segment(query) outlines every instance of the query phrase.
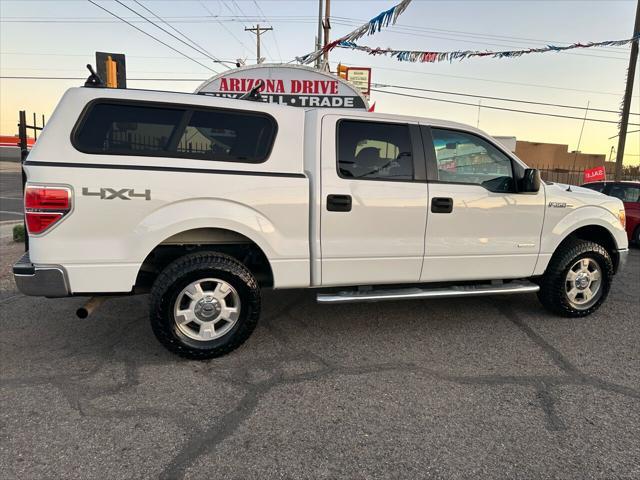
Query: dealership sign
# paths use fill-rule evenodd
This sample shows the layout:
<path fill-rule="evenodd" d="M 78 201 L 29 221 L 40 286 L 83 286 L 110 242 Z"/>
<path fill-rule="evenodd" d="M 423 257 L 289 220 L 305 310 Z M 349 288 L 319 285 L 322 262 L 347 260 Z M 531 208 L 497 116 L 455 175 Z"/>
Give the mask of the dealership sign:
<path fill-rule="evenodd" d="M 260 64 L 227 71 L 206 81 L 196 89 L 196 93 L 208 94 L 228 98 L 238 98 L 261 84 L 259 91 L 263 101 L 270 103 L 278 103 L 301 107 L 326 107 L 367 109 L 368 105 L 366 99 L 358 89 L 348 82 L 334 75 L 307 66 L 276 64 Z"/>

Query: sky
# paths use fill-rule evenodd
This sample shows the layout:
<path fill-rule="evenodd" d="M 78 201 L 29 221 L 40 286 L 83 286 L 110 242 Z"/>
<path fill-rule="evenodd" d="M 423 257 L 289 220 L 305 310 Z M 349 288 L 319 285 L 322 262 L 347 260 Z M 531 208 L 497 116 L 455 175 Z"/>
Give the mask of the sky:
<path fill-rule="evenodd" d="M 610 154 L 612 146 L 617 146 L 617 123 L 583 122 L 586 107 L 618 111 L 623 97 L 630 48 L 626 46 L 529 55 L 513 59 L 479 58 L 450 63 L 410 63 L 337 48 L 329 54 L 332 70 L 338 62 L 350 65 L 372 67 L 372 82 L 575 106 L 581 109 L 568 109 L 483 99 L 479 108 L 477 98 L 398 90 L 423 96 L 474 103 L 473 107 L 373 92 L 371 101 L 376 103 L 376 111 L 445 119 L 470 124 L 497 136 L 515 136 L 520 140 L 566 144 L 585 153 Z M 95 63 L 95 51 L 126 53 L 128 78 L 164 79 L 151 81 L 127 80 L 130 87 L 192 92 L 204 79 L 228 69 L 175 40 L 113 0 L 94 0 L 99 4 L 200 62 L 203 66 L 162 45 L 85 0 L 0 0 L 0 77 L 25 76 L 87 77 L 86 63 Z M 358 41 L 367 46 L 413 50 L 506 50 L 570 43 L 631 38 L 637 1 L 550 1 L 504 0 L 444 1 L 414 0 L 393 27 Z M 263 35 L 263 52 L 267 62 L 286 62 L 313 50 L 317 28 L 318 0 L 140 0 L 120 0 L 127 6 L 151 17 L 139 4 L 160 16 L 214 56 L 223 60 L 245 59 L 248 64 L 255 63 L 255 37 L 243 29 L 258 22 L 275 28 Z M 19 109 L 49 117 L 66 88 L 82 85 L 83 80 L 30 80 L 0 78 L 0 134 L 15 134 Z M 344 34 L 395 4 L 397 0 L 331 1 L 332 39 Z M 628 133 L 624 164 L 640 164 L 640 132 Z M 574 120 L 487 109 L 481 105 L 503 107 L 580 117 Z M 640 113 L 640 68 L 636 72 L 631 112 Z M 618 122 L 618 114 L 589 111 L 586 116 Z M 630 123 L 640 124 L 640 115 L 631 115 Z M 640 130 L 640 126 L 630 125 L 629 130 Z M 180 78 L 193 81 L 163 80 Z"/>

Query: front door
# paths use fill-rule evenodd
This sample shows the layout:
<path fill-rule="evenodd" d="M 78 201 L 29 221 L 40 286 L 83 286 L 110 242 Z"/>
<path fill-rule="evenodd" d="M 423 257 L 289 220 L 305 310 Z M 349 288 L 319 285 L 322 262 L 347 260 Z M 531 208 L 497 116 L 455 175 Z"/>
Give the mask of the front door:
<path fill-rule="evenodd" d="M 433 128 L 424 130 L 425 149 L 433 148 L 428 153 L 430 181 L 429 190 L 429 216 L 426 232 L 425 256 L 421 281 L 506 279 L 532 276 L 538 256 L 545 208 L 545 195 L 543 187 L 536 193 L 517 193 L 515 171 L 524 169 L 487 139 L 472 133 L 450 129 Z"/>
<path fill-rule="evenodd" d="M 419 280 L 423 261 L 428 192 L 424 154 L 418 126 L 405 123 L 389 123 L 328 115 L 322 119 L 320 224 L 321 236 L 321 281 L 323 286 L 344 285 L 360 285 L 415 282 Z"/>

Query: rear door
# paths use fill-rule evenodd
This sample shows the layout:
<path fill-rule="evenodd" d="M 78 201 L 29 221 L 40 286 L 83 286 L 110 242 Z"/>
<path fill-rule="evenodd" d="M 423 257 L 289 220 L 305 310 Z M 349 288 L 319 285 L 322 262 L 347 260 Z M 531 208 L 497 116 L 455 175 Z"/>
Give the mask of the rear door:
<path fill-rule="evenodd" d="M 340 285 L 357 285 L 418 282 L 423 259 L 428 194 L 424 153 L 418 125 L 409 123 L 366 120 L 359 118 L 348 119 L 335 115 L 328 115 L 322 119 L 321 168 L 321 272 L 323 286 Z"/>

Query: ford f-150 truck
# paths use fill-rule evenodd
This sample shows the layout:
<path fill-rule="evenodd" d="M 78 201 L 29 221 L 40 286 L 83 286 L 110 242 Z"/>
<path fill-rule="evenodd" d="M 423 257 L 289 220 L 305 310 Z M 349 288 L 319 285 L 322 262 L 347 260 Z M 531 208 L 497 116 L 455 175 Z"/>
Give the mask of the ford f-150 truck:
<path fill-rule="evenodd" d="M 628 250 L 622 201 L 585 188 L 541 183 L 539 175 L 483 131 L 454 122 L 353 110 L 307 109 L 250 101 L 181 93 L 77 87 L 66 92 L 23 166 L 27 177 L 24 200 L 30 251 L 13 267 L 16 284 L 24 294 L 49 297 L 96 296 L 150 292 L 150 318 L 156 337 L 170 350 L 187 358 L 202 359 L 226 354 L 246 340 L 258 322 L 262 289 L 318 288 L 318 301 L 329 303 L 536 292 L 545 308 L 563 316 L 580 317 L 594 312 L 607 297 L 613 276 Z"/>

